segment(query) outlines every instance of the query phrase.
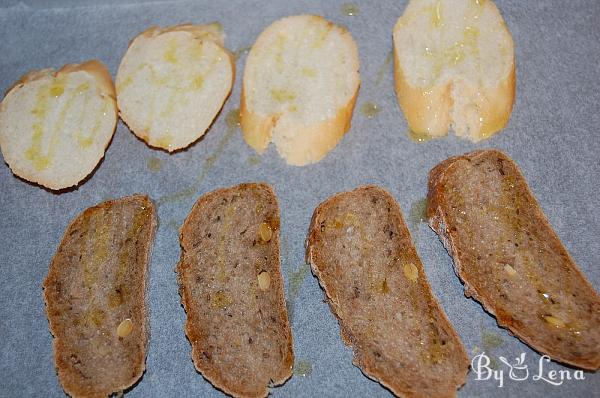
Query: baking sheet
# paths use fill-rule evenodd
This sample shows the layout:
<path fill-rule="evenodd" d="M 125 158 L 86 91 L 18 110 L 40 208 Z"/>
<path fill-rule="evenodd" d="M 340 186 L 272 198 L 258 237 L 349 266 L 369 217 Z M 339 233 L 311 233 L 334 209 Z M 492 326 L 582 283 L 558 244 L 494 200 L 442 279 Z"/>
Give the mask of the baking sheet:
<path fill-rule="evenodd" d="M 414 143 L 406 136 L 407 126 L 395 100 L 390 59 L 392 27 L 407 1 L 354 2 L 350 7 L 342 1 L 190 1 L 7 1 L 0 6 L 0 88 L 4 91 L 26 71 L 99 57 L 114 74 L 130 39 L 149 26 L 221 21 L 227 34 L 226 47 L 238 53 L 236 86 L 217 120 L 204 138 L 186 151 L 171 155 L 145 146 L 120 122 L 103 162 L 90 179 L 75 190 L 58 195 L 16 179 L 5 165 L 0 166 L 0 396 L 64 396 L 55 373 L 41 285 L 50 261 L 70 220 L 84 209 L 105 199 L 146 192 L 159 204 L 159 224 L 150 271 L 151 339 L 145 376 L 127 395 L 132 397 L 195 396 L 222 396 L 192 366 L 189 344 L 183 333 L 184 312 L 180 304 L 174 268 L 179 256 L 177 229 L 198 196 L 210 190 L 246 181 L 266 181 L 274 186 L 281 205 L 282 265 L 292 325 L 297 366 L 294 377 L 271 393 L 277 397 L 387 397 L 392 394 L 351 365 L 352 351 L 341 343 L 338 324 L 323 299 L 323 293 L 304 263 L 304 241 L 313 208 L 331 194 L 368 183 L 380 184 L 397 198 L 409 223 L 431 285 L 471 356 L 485 350 L 505 373 L 503 388 L 494 380 L 477 380 L 473 371 L 458 396 L 599 396 L 600 374 L 584 373 L 585 380 L 570 380 L 557 387 L 541 380 L 534 381 L 540 356 L 498 326 L 477 302 L 463 297 L 463 287 L 453 272 L 450 259 L 436 235 L 419 220 L 419 205 L 426 194 L 427 172 L 442 159 L 478 148 L 495 147 L 506 151 L 520 165 L 549 220 L 593 286 L 600 290 L 600 244 L 599 154 L 600 96 L 600 3 L 593 1 L 496 1 L 515 39 L 517 65 L 517 96 L 510 123 L 503 132 L 478 145 L 452 137 L 423 144 Z M 359 46 L 362 83 L 350 132 L 320 164 L 300 168 L 287 166 L 272 148 L 260 158 L 245 144 L 238 129 L 227 127 L 226 114 L 239 107 L 241 76 L 245 59 L 244 51 L 267 25 L 280 17 L 302 13 L 317 13 L 348 28 Z M 531 374 L 527 381 L 512 381 L 498 357 L 504 356 L 512 361 L 523 353 Z M 544 375 L 549 370 L 575 370 L 553 363 L 544 365 Z M 360 111 L 376 104 L 378 113 Z"/>

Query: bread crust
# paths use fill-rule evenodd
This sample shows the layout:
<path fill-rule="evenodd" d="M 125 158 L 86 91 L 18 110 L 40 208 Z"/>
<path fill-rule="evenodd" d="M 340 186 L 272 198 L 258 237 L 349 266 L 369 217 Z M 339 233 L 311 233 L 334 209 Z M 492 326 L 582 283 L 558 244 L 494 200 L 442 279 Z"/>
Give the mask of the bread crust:
<path fill-rule="evenodd" d="M 240 123 L 243 136 L 247 144 L 261 155 L 266 149 L 270 142 L 274 143 L 279 153 L 289 165 L 301 166 L 318 162 L 337 145 L 351 126 L 351 120 L 360 85 L 360 76 L 358 75 L 352 96 L 347 103 L 337 109 L 333 118 L 304 125 L 296 124 L 286 119 L 286 112 L 275 114 L 262 115 L 249 108 L 247 101 L 248 86 L 252 84 L 247 67 L 244 72 L 240 106 Z M 257 39 L 252 48 L 262 48 L 266 46 L 265 42 L 270 35 L 276 34 L 280 20 L 275 22 L 265 29 Z M 334 25 L 319 15 L 299 15 L 286 18 L 310 18 L 320 23 L 324 22 L 343 32 L 356 48 L 353 38 L 345 28 Z M 357 72 L 359 70 L 358 49 L 350 61 L 355 63 Z"/>
<path fill-rule="evenodd" d="M 434 137 L 446 136 L 450 127 L 458 121 L 454 119 L 453 111 L 454 100 L 453 95 L 455 80 L 450 80 L 444 85 L 434 85 L 423 87 L 414 86 L 408 81 L 399 56 L 397 48 L 400 44 L 394 42 L 394 71 L 395 89 L 399 106 L 404 114 L 410 128 L 413 132 Z M 510 118 L 515 97 L 516 76 L 514 50 L 511 70 L 506 77 L 493 86 L 487 86 L 483 84 L 476 86 L 462 79 L 455 82 L 462 84 L 457 91 L 462 92 L 470 91 L 477 94 L 474 102 L 477 108 L 480 124 L 478 133 L 463 137 L 476 142 L 489 138 L 506 126 Z M 394 28 L 394 35 L 403 25 L 403 15 L 397 22 Z M 513 49 L 512 37 L 503 19 L 501 24 L 508 34 Z M 500 14 L 495 4 L 488 0 L 484 6 L 492 6 L 500 16 Z"/>
<path fill-rule="evenodd" d="M 514 317 L 512 313 L 501 308 L 486 288 L 473 283 L 463 264 L 467 260 L 462 258 L 462 249 L 457 239 L 457 233 L 452 231 L 456 226 L 449 222 L 445 214 L 448 208 L 447 199 L 442 192 L 446 175 L 462 160 L 473 162 L 486 157 L 496 157 L 512 165 L 521 179 L 525 180 L 520 170 L 508 155 L 496 149 L 478 150 L 450 158 L 440 163 L 431 170 L 429 174 L 427 205 L 427 218 L 430 226 L 438 235 L 453 260 L 454 271 L 464 284 L 466 297 L 470 297 L 481 303 L 485 310 L 495 317 L 499 326 L 505 329 L 535 350 L 552 358 L 557 361 L 588 370 L 597 370 L 600 366 L 600 350 L 592 357 L 584 358 L 576 357 L 568 352 L 561 352 L 559 348 L 544 339 L 544 334 L 537 330 L 530 330 L 521 322 Z M 526 181 L 524 185 L 526 190 L 524 194 L 533 205 L 539 229 L 544 231 L 547 235 L 547 239 L 552 242 L 553 246 L 558 248 L 560 255 L 564 260 L 563 264 L 577 279 L 583 291 L 591 292 L 590 302 L 596 302 L 596 308 L 600 308 L 600 297 L 593 287 L 580 270 L 562 243 L 545 216 Z"/>
<path fill-rule="evenodd" d="M 23 88 L 26 84 L 49 77 L 56 78 L 72 73 L 79 72 L 84 72 L 93 77 L 96 82 L 97 92 L 114 111 L 114 121 L 109 135 L 104 144 L 104 150 L 97 160 L 93 167 L 88 170 L 83 171 L 78 175 L 67 178 L 59 176 L 55 176 L 51 179 L 45 178 L 23 166 L 16 159 L 18 156 L 11 154 L 5 149 L 7 144 L 4 139 L 2 134 L 0 134 L 0 147 L 3 148 L 3 153 L 5 160 L 14 174 L 26 180 L 42 186 L 54 191 L 58 191 L 75 186 L 86 179 L 94 170 L 101 161 L 111 141 L 115 131 L 118 119 L 115 88 L 110 73 L 104 64 L 101 61 L 93 59 L 79 64 L 74 63 L 65 65 L 57 70 L 50 68 L 31 71 L 27 73 L 17 80 L 7 91 L 4 99 L 0 104 L 0 116 L 5 110 L 5 106 L 4 101 L 13 93 Z"/>
<path fill-rule="evenodd" d="M 118 199 L 110 200 L 84 210 L 67 227 L 56 254 L 52 259 L 48 274 L 43 283 L 44 298 L 50 331 L 54 337 L 52 345 L 57 373 L 64 391 L 72 397 L 104 397 L 116 392 L 123 391 L 134 385 L 142 376 L 144 372 L 150 334 L 147 297 L 148 283 L 148 273 L 153 243 L 157 225 L 157 219 L 156 210 L 151 200 L 146 195 L 136 195 Z M 149 234 L 147 238 L 147 249 L 143 254 L 143 263 L 140 267 L 142 286 L 140 290 L 129 292 L 130 302 L 136 307 L 140 308 L 140 313 L 134 315 L 144 320 L 139 325 L 140 330 L 138 343 L 141 348 L 136 354 L 136 362 L 134 368 L 120 369 L 123 373 L 132 372 L 126 383 L 119 384 L 112 380 L 103 380 L 103 384 L 112 384 L 109 388 L 97 389 L 90 385 L 90 381 L 81 374 L 71 361 L 65 361 L 63 353 L 69 354 L 73 347 L 69 347 L 61 336 L 64 325 L 61 326 L 61 314 L 54 314 L 58 305 L 55 301 L 57 294 L 55 290 L 63 290 L 63 277 L 62 270 L 58 265 L 61 254 L 76 226 L 80 225 L 85 218 L 91 216 L 96 212 L 122 205 L 131 202 L 136 203 L 144 209 L 149 209 Z"/>
<path fill-rule="evenodd" d="M 293 347 L 293 340 L 286 307 L 283 280 L 280 269 L 279 232 L 280 226 L 279 209 L 275 193 L 269 185 L 262 183 L 244 183 L 232 187 L 218 189 L 208 193 L 199 198 L 190 211 L 180 230 L 181 258 L 176 268 L 182 305 L 187 315 L 184 329 L 192 348 L 192 359 L 195 367 L 213 386 L 229 395 L 237 397 L 265 397 L 270 393 L 269 386 L 277 386 L 286 382 L 292 375 L 292 369 L 294 360 Z M 203 207 L 217 198 L 225 198 L 232 194 L 247 190 L 254 190 L 263 191 L 274 200 L 277 207 L 276 217 L 270 221 L 273 232 L 270 242 L 273 246 L 274 253 L 277 263 L 271 276 L 270 286 L 275 289 L 272 294 L 276 295 L 279 299 L 277 307 L 279 318 L 284 322 L 280 331 L 286 340 L 286 351 L 282 366 L 278 369 L 278 373 L 270 375 L 271 384 L 262 386 L 261 391 L 244 389 L 242 380 L 238 380 L 238 385 L 231 385 L 216 366 L 211 366 L 203 356 L 207 337 L 196 330 L 196 325 L 201 324 L 203 319 L 196 316 L 194 300 L 192 294 L 193 281 L 189 281 L 186 272 L 190 265 L 186 263 L 186 254 L 191 245 L 188 241 L 193 236 L 196 226 L 192 222 L 198 212 L 203 212 Z M 247 374 L 248 379 L 253 374 Z"/>
<path fill-rule="evenodd" d="M 221 51 L 223 51 L 229 62 L 231 69 L 231 81 L 227 89 L 227 93 L 222 102 L 220 110 L 229 97 L 231 93 L 235 80 L 236 72 L 235 57 L 224 45 L 224 35 L 222 27 L 217 21 L 213 23 L 204 25 L 196 25 L 187 23 L 163 28 L 157 26 L 153 26 L 140 33 L 130 41 L 127 49 L 123 58 L 124 60 L 129 50 L 137 40 L 142 38 L 147 39 L 153 38 L 166 33 L 177 32 L 184 32 L 189 33 L 194 40 L 210 41 L 217 45 Z M 123 121 L 136 136 L 142 140 L 149 146 L 156 149 L 165 150 L 171 153 L 184 149 L 190 146 L 200 139 L 208 130 L 220 112 L 216 112 L 211 122 L 204 131 L 197 133 L 195 139 L 182 146 L 164 146 L 152 141 L 146 125 L 134 117 L 133 113 L 124 106 L 122 102 L 117 101 L 120 116 Z M 123 59 L 116 76 L 118 77 L 123 63 Z"/>
<path fill-rule="evenodd" d="M 380 383 L 397 396 L 408 397 L 425 397 L 430 395 L 431 391 L 420 391 L 418 386 L 407 388 L 405 383 L 399 381 L 406 377 L 409 383 L 411 377 L 400 373 L 393 380 L 386 377 L 365 354 L 360 348 L 364 346 L 352 333 L 346 324 L 346 320 L 341 315 L 342 304 L 335 299 L 335 294 L 332 292 L 335 282 L 324 277 L 322 271 L 327 266 L 318 262 L 316 245 L 319 240 L 319 231 L 321 227 L 323 213 L 330 207 L 334 206 L 346 195 L 360 195 L 373 192 L 385 198 L 392 206 L 391 213 L 399 218 L 400 234 L 407 236 L 410 246 L 407 250 L 416 253 L 410 234 L 404 222 L 400 208 L 394 198 L 386 191 L 376 185 L 366 185 L 357 188 L 353 191 L 334 194 L 318 206 L 313 213 L 306 241 L 306 258 L 325 293 L 327 301 L 340 326 L 340 334 L 345 345 L 352 347 L 354 351 L 353 362 L 367 377 Z M 435 396 L 444 397 L 453 397 L 456 393 L 456 389 L 465 384 L 469 366 L 469 360 L 458 335 L 454 329 L 426 280 L 423 268 L 420 260 L 416 254 L 410 261 L 419 268 L 419 274 L 424 276 L 418 280 L 423 290 L 430 300 L 430 310 L 435 313 L 435 319 L 438 325 L 442 325 L 456 345 L 458 356 L 452 359 L 461 364 L 458 366 L 464 370 L 459 373 L 447 376 L 452 379 L 452 387 L 445 389 L 441 388 L 435 392 Z M 411 337 L 401 336 L 406 339 Z M 405 370 L 410 374 L 410 369 Z M 421 314 L 424 318 L 427 314 Z"/>

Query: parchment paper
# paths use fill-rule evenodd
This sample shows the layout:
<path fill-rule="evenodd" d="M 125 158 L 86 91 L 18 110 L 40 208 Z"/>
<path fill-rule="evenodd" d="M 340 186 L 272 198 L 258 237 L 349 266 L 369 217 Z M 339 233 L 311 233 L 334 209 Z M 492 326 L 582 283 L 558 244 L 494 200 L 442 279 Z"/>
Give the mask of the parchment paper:
<path fill-rule="evenodd" d="M 221 21 L 227 35 L 226 46 L 234 51 L 250 46 L 264 28 L 279 17 L 302 13 L 317 13 L 348 28 L 359 46 L 362 83 L 350 131 L 335 149 L 318 164 L 302 168 L 287 166 L 272 147 L 260 158 L 245 144 L 238 129 L 229 129 L 224 117 L 239 105 L 241 77 L 246 56 L 240 50 L 235 87 L 222 112 L 206 136 L 188 150 L 171 155 L 145 146 L 120 122 L 104 160 L 91 178 L 75 190 L 57 195 L 14 177 L 4 163 L 0 167 L 0 397 L 64 396 L 55 373 L 41 285 L 66 226 L 79 212 L 108 198 L 147 192 L 159 205 L 160 222 L 153 253 L 150 276 L 151 340 L 145 376 L 127 395 L 132 397 L 223 396 L 194 370 L 183 328 L 185 314 L 180 304 L 174 267 L 179 257 L 177 229 L 198 196 L 213 189 L 247 181 L 266 181 L 275 187 L 281 205 L 282 264 L 292 322 L 297 366 L 295 376 L 272 394 L 277 397 L 384 397 L 392 394 L 351 365 L 352 351 L 341 343 L 338 324 L 323 299 L 323 292 L 304 264 L 304 241 L 313 209 L 331 194 L 373 182 L 389 190 L 398 200 L 409 223 L 431 285 L 471 356 L 485 350 L 506 373 L 503 388 L 495 381 L 478 381 L 472 371 L 459 397 L 493 396 L 599 396 L 600 374 L 584 373 L 585 380 L 566 381 L 560 387 L 533 380 L 540 356 L 504 330 L 474 301 L 464 297 L 461 283 L 452 270 L 451 259 L 436 236 L 419 218 L 418 203 L 426 194 L 428 170 L 447 157 L 479 148 L 496 147 L 506 151 L 521 167 L 552 225 L 595 288 L 600 290 L 600 226 L 598 185 L 600 173 L 600 108 L 600 4 L 596 1 L 497 1 L 515 40 L 517 65 L 517 96 L 510 123 L 502 133 L 478 145 L 451 137 L 418 145 L 406 136 L 407 126 L 395 98 L 390 57 L 392 28 L 407 1 L 356 2 L 351 8 L 338 1 L 130 1 L 6 1 L 0 8 L 0 87 L 3 91 L 28 70 L 100 58 L 114 74 L 131 38 L 151 25 Z M 508 370 L 497 358 L 502 355 L 512 361 L 524 352 L 531 375 L 527 381 L 508 380 Z M 375 104 L 379 112 L 369 119 L 360 109 Z M 574 370 L 554 363 L 544 365 L 546 370 Z"/>

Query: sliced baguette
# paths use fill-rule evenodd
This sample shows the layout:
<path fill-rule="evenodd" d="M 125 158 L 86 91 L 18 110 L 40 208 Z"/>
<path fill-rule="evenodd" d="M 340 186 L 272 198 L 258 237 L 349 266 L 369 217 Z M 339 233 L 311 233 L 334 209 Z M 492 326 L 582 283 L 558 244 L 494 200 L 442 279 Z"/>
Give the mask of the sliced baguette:
<path fill-rule="evenodd" d="M 425 276 L 422 264 L 414 246 L 398 205 L 390 194 L 377 186 L 363 186 L 353 191 L 336 194 L 318 206 L 313 215 L 307 241 L 307 258 L 326 293 L 330 307 L 339 320 L 343 341 L 354 348 L 354 363 L 369 377 L 380 382 L 396 395 L 406 397 L 454 397 L 457 388 L 465 383 L 469 362 L 459 338 L 433 294 Z"/>
<path fill-rule="evenodd" d="M 514 47 L 511 35 L 496 5 L 490 0 L 411 0 L 393 29 L 396 92 L 399 104 L 412 131 L 436 137 L 446 135 L 451 125 L 456 135 L 476 142 L 489 137 L 504 127 L 509 120 L 515 96 L 515 72 Z"/>
<path fill-rule="evenodd" d="M 180 239 L 182 254 L 177 267 L 182 303 L 187 315 L 185 330 L 192 347 L 192 358 L 197 370 L 217 388 L 235 397 L 266 397 L 269 392 L 269 386 L 282 384 L 291 376 L 293 360 L 292 337 L 285 304 L 283 281 L 280 269 L 279 244 L 279 210 L 276 196 L 271 188 L 264 184 L 242 184 L 230 188 L 217 190 L 203 196 L 196 202 L 181 228 Z"/>
<path fill-rule="evenodd" d="M 59 190 L 75 186 L 91 173 L 103 157 L 115 130 L 117 119 L 115 92 L 111 76 L 106 68 L 100 61 L 94 60 L 79 64 L 69 64 L 56 71 L 50 68 L 31 72 L 23 76 L 7 93 L 0 106 L 0 147 L 5 160 L 15 175 L 53 190 Z"/>
<path fill-rule="evenodd" d="M 187 147 L 204 135 L 219 112 L 231 90 L 235 74 L 235 64 L 232 54 L 224 48 L 224 37 L 221 25 L 217 23 L 206 25 L 181 25 L 165 28 L 151 27 L 132 40 L 120 64 L 116 79 L 117 98 L 120 115 L 136 136 L 145 141 L 148 145 L 172 152 Z"/>
<path fill-rule="evenodd" d="M 308 15 L 285 17 L 273 23 L 261 33 L 249 53 L 245 66 L 241 102 L 241 127 L 246 142 L 259 153 L 263 153 L 271 141 L 279 153 L 288 164 L 299 166 L 317 162 L 335 147 L 349 128 L 360 82 L 358 52 L 356 44 L 348 31 L 318 16 Z"/>
<path fill-rule="evenodd" d="M 600 297 L 578 268 L 551 227 L 516 164 L 505 154 L 496 150 L 482 150 L 451 158 L 439 164 L 430 172 L 427 214 L 430 226 L 437 232 L 454 261 L 455 271 L 465 284 L 465 295 L 481 302 L 485 309 L 495 316 L 499 325 L 505 328 L 536 350 L 556 360 L 581 368 L 595 370 L 600 367 Z"/>
<path fill-rule="evenodd" d="M 146 298 L 146 290 L 151 250 L 157 222 L 154 206 L 147 196 L 136 195 L 106 202 L 86 210 L 71 222 L 50 265 L 49 271 L 43 285 L 50 330 L 53 336 L 54 356 L 59 379 L 66 393 L 75 397 L 105 397 L 130 387 L 144 374 L 149 332 Z"/>

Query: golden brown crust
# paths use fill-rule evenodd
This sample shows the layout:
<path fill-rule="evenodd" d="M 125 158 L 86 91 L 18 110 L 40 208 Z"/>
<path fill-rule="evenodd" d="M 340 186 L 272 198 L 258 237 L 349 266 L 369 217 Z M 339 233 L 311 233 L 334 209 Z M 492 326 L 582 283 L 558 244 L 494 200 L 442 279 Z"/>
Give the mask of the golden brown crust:
<path fill-rule="evenodd" d="M 397 100 L 411 130 L 416 133 L 436 137 L 445 136 L 452 125 L 456 126 L 453 113 L 453 92 L 455 83 L 451 80 L 444 85 L 435 85 L 420 87 L 412 85 L 406 77 L 396 49 L 398 44 L 394 43 L 394 77 Z M 480 126 L 479 133 L 466 137 L 476 142 L 490 137 L 505 127 L 510 118 L 515 97 L 516 76 L 514 50 L 513 53 L 512 67 L 508 75 L 493 86 L 487 86 L 482 83 L 478 86 L 473 88 L 477 93 L 474 103 L 478 111 Z M 484 7 L 492 7 L 501 19 L 501 26 L 508 32 L 509 48 L 514 49 L 512 36 L 496 5 L 492 1 Z M 394 28 L 394 33 L 402 27 L 402 15 Z M 458 96 L 465 87 L 473 85 L 463 81 L 464 87 L 459 88 Z"/>
<path fill-rule="evenodd" d="M 485 288 L 472 283 L 469 272 L 465 270 L 462 257 L 460 244 L 457 239 L 455 226 L 448 220 L 444 213 L 448 207 L 446 198 L 444 194 L 445 177 L 453 168 L 458 166 L 461 160 L 472 162 L 488 157 L 496 157 L 515 168 L 520 178 L 524 179 L 517 165 L 505 154 L 498 150 L 480 150 L 449 158 L 436 166 L 430 171 L 427 204 L 427 218 L 432 229 L 438 234 L 444 245 L 453 259 L 453 265 L 456 273 L 465 285 L 465 296 L 470 297 L 480 302 L 486 311 L 496 317 L 498 325 L 509 330 L 514 335 L 534 349 L 549 356 L 553 359 L 574 366 L 590 370 L 597 370 L 600 366 L 600 351 L 596 353 L 595 357 L 585 358 L 576 357 L 567 352 L 562 352 L 549 341 L 545 341 L 545 335 L 539 330 L 532 330 L 516 318 L 514 314 L 500 306 Z M 547 239 L 564 260 L 563 264 L 577 279 L 582 291 L 591 292 L 590 302 L 595 302 L 600 306 L 600 297 L 573 260 L 545 216 L 526 181 L 524 185 L 525 190 L 522 194 L 530 203 L 536 219 L 538 229 L 545 232 Z M 551 275 L 546 276 L 551 280 Z"/>
<path fill-rule="evenodd" d="M 128 197 L 107 201 L 85 210 L 72 221 L 67 227 L 58 250 L 51 262 L 47 276 L 43 282 L 44 296 L 50 331 L 54 337 L 53 342 L 53 350 L 56 368 L 61 383 L 66 393 L 74 397 L 104 397 L 116 392 L 122 391 L 134 385 L 144 373 L 150 333 L 149 328 L 148 305 L 146 299 L 146 294 L 148 286 L 148 272 L 152 247 L 157 225 L 156 210 L 151 200 L 146 195 L 136 195 Z M 62 314 L 56 314 L 57 307 L 55 302 L 57 294 L 54 290 L 62 291 L 61 286 L 67 282 L 63 278 L 63 270 L 58 266 L 61 250 L 65 250 L 65 244 L 69 239 L 71 234 L 85 219 L 89 219 L 95 213 L 109 209 L 116 205 L 121 205 L 125 202 L 139 202 L 144 209 L 150 209 L 150 222 L 147 249 L 144 254 L 144 264 L 139 267 L 143 284 L 142 289 L 129 291 L 128 301 L 139 311 L 135 315 L 140 317 L 144 320 L 140 325 L 139 339 L 138 343 L 142 349 L 136 352 L 135 367 L 119 370 L 124 374 L 131 373 L 128 381 L 122 384 L 115 384 L 114 380 L 103 380 L 101 384 L 112 384 L 109 389 L 96 390 L 88 379 L 82 379 L 82 374 L 75 368 L 69 355 L 73 348 L 68 346 L 66 342 L 61 338 L 62 330 L 73 326 L 61 324 Z M 98 379 L 92 382 L 99 383 Z"/>
<path fill-rule="evenodd" d="M 54 191 L 60 191 L 78 185 L 88 177 L 98 165 L 103 157 L 106 149 L 110 143 L 116 129 L 118 118 L 115 88 L 109 71 L 101 61 L 95 60 L 91 60 L 78 64 L 68 64 L 57 70 L 49 68 L 31 71 L 25 74 L 7 90 L 5 98 L 0 104 L 0 115 L 4 110 L 4 102 L 9 95 L 15 91 L 22 89 L 26 84 L 49 77 L 53 79 L 68 74 L 78 72 L 85 72 L 95 80 L 97 93 L 114 111 L 114 121 L 102 152 L 98 157 L 96 163 L 91 166 L 83 176 L 72 171 L 66 176 L 54 176 L 50 178 L 42 176 L 21 164 L 18 160 L 20 155 L 6 151 L 5 147 L 7 139 L 0 135 L 0 146 L 7 152 L 4 152 L 5 159 L 14 174 L 26 180 L 42 186 Z"/>
<path fill-rule="evenodd" d="M 236 69 L 235 56 L 224 45 L 224 35 L 222 26 L 217 22 L 204 25 L 196 25 L 187 23 L 163 28 L 157 26 L 153 26 L 140 33 L 131 40 L 125 53 L 124 58 L 129 50 L 136 41 L 141 38 L 152 38 L 166 33 L 179 32 L 185 32 L 191 34 L 192 39 L 201 41 L 206 40 L 213 42 L 227 56 L 231 69 L 231 83 L 227 89 L 227 94 L 223 100 L 223 104 L 227 101 L 235 82 Z M 188 147 L 201 138 L 207 131 L 202 131 L 195 140 L 182 147 L 166 147 L 150 141 L 151 139 L 147 130 L 149 127 L 135 118 L 131 116 L 131 110 L 128 117 L 125 107 L 117 101 L 120 116 L 123 121 L 136 136 L 142 140 L 149 146 L 156 149 L 165 150 L 170 153 L 184 149 Z M 207 129 L 214 123 L 214 119 L 218 116 L 219 112 L 217 112 Z M 117 76 L 120 74 L 118 70 Z"/>
<path fill-rule="evenodd" d="M 452 89 L 452 82 L 442 86 L 438 86 L 426 88 L 413 87 L 406 80 L 397 56 L 394 56 L 394 66 L 395 87 L 398 103 L 406 118 L 410 129 L 416 133 L 429 135 L 435 137 L 447 135 L 449 129 L 453 121 L 451 115 L 453 102 L 451 97 Z M 503 80 L 495 87 L 480 87 L 481 95 L 478 99 L 477 104 L 482 120 L 480 138 L 488 138 L 504 128 L 510 119 L 515 96 L 515 68 L 513 63 L 513 67 L 507 78 Z"/>
<path fill-rule="evenodd" d="M 261 155 L 266 149 L 270 142 L 274 142 L 279 152 L 289 165 L 300 166 L 318 162 L 337 145 L 351 126 L 351 120 L 361 83 L 359 75 L 353 95 L 348 102 L 339 108 L 333 118 L 306 125 L 293 125 L 289 123 L 284 127 L 277 124 L 284 114 L 275 114 L 261 115 L 248 108 L 246 96 L 250 79 L 244 75 L 240 105 L 240 124 L 243 136 L 247 144 Z M 353 42 L 353 38 L 347 29 L 336 25 L 322 17 L 317 15 L 303 15 L 320 23 L 324 22 L 329 26 L 340 31 Z M 254 44 L 252 48 L 262 48 L 263 43 L 274 28 L 276 22 L 264 30 Z M 273 135 L 275 128 L 283 129 L 285 134 Z M 285 139 L 277 137 L 285 135 Z M 356 60 L 358 69 L 358 60 Z"/>
<path fill-rule="evenodd" d="M 178 278 L 181 301 L 187 316 L 184 328 L 192 347 L 192 357 L 195 367 L 210 383 L 223 392 L 236 397 L 266 397 L 269 393 L 269 385 L 264 385 L 260 391 L 254 390 L 244 390 L 242 380 L 238 380 L 239 385 L 235 386 L 230 384 L 216 366 L 211 366 L 203 357 L 203 351 L 207 337 L 202 335 L 195 326 L 202 323 L 202 319 L 196 316 L 195 305 L 192 295 L 192 283 L 186 279 L 185 271 L 190 265 L 186 264 L 186 249 L 189 245 L 188 241 L 194 234 L 197 227 L 190 222 L 195 213 L 201 212 L 204 206 L 217 198 L 229 196 L 233 192 L 240 192 L 246 190 L 258 190 L 265 191 L 277 203 L 275 193 L 269 185 L 260 183 L 244 183 L 233 187 L 217 189 L 204 195 L 194 204 L 182 226 L 179 234 L 182 251 L 180 260 L 176 267 Z M 269 221 L 273 232 L 270 242 L 273 246 L 274 253 L 277 263 L 271 276 L 271 286 L 276 287 L 272 294 L 280 298 L 278 302 L 278 311 L 280 319 L 285 322 L 280 331 L 285 337 L 287 348 L 284 361 L 277 374 L 270 375 L 274 387 L 286 382 L 292 375 L 292 369 L 294 360 L 292 335 L 285 304 L 285 296 L 283 280 L 280 270 L 279 233 L 280 226 L 279 209 L 275 218 Z M 252 377 L 251 373 L 246 377 Z"/>
<path fill-rule="evenodd" d="M 335 194 L 319 205 L 315 210 L 312 217 L 306 242 L 306 261 L 311 264 L 312 269 L 325 293 L 329 304 L 340 325 L 340 332 L 343 342 L 354 349 L 353 364 L 360 368 L 366 376 L 380 383 L 392 391 L 395 395 L 405 397 L 424 397 L 430 394 L 425 391 L 420 391 L 418 386 L 407 387 L 411 379 L 403 380 L 407 374 L 398 374 L 395 379 L 386 378 L 373 361 L 361 350 L 362 344 L 353 335 L 341 314 L 341 303 L 336 301 L 334 292 L 335 284 L 323 275 L 322 270 L 326 268 L 326 264 L 321 264 L 317 259 L 316 245 L 319 240 L 319 232 L 323 221 L 322 216 L 327 209 L 334 206 L 345 196 L 366 194 L 370 191 L 374 191 L 388 200 L 392 204 L 392 214 L 397 215 L 400 222 L 400 234 L 408 236 L 409 247 L 403 257 L 407 262 L 413 252 L 411 261 L 419 270 L 420 275 L 424 275 L 423 268 L 407 228 L 403 220 L 400 208 L 394 198 L 386 191 L 374 185 L 366 185 L 349 192 L 344 192 Z M 459 374 L 445 375 L 454 380 L 455 384 L 452 389 L 436 391 L 437 396 L 455 397 L 456 389 L 465 384 L 469 366 L 469 360 L 458 335 L 455 331 L 438 301 L 433 294 L 429 285 L 425 278 L 418 278 L 422 290 L 427 296 L 431 311 L 435 313 L 435 321 L 445 329 L 453 341 L 457 343 L 457 356 L 453 360 L 461 364 L 464 371 Z M 421 315 L 426 318 L 426 313 Z M 400 338 L 403 336 L 394 336 Z"/>
<path fill-rule="evenodd" d="M 48 76 L 59 77 L 57 76 L 79 71 L 87 72 L 95 78 L 99 86 L 101 95 L 106 95 L 113 99 L 114 103 L 114 108 L 116 111 L 116 93 L 112 78 L 106 66 L 101 61 L 94 59 L 79 64 L 75 63 L 65 65 L 58 70 L 47 68 L 28 72 L 19 78 L 6 92 L 6 96 L 14 89 L 22 86 L 27 83 L 35 81 Z"/>

